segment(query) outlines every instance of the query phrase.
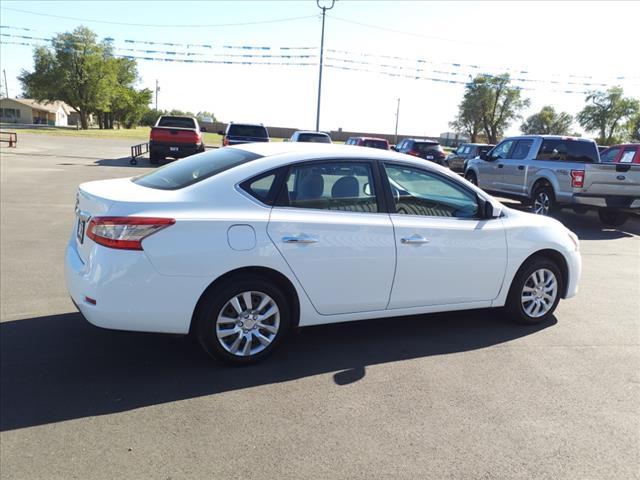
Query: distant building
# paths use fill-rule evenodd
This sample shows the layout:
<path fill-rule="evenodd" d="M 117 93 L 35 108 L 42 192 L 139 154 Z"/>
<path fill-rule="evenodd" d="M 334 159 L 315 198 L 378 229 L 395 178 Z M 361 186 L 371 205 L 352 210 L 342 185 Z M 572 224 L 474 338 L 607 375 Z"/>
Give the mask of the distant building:
<path fill-rule="evenodd" d="M 49 102 L 38 102 L 32 99 L 18 99 L 2 98 L 0 101 L 0 122 L 5 123 L 32 124 L 38 124 L 56 126 L 66 126 L 69 124 L 68 119 L 72 109 L 63 102 L 59 101 Z"/>

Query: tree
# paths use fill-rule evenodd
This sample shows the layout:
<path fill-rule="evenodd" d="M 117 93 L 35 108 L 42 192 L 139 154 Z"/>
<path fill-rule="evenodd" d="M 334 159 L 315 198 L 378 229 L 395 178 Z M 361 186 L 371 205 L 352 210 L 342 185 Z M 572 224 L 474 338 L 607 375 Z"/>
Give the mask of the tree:
<path fill-rule="evenodd" d="M 201 122 L 205 120 L 203 119 L 211 119 L 214 123 L 216 119 L 215 115 L 211 112 L 205 111 L 200 111 L 196 114 L 196 118 Z"/>
<path fill-rule="evenodd" d="M 478 136 L 480 126 L 488 142 L 496 143 L 513 120 L 520 118 L 520 111 L 529 104 L 529 99 L 522 99 L 520 89 L 510 86 L 510 78 L 508 73 L 496 76 L 482 75 L 478 76 L 465 87 L 465 95 L 459 107 L 458 117 L 450 124 L 459 131 L 466 133 L 472 138 Z"/>
<path fill-rule="evenodd" d="M 544 106 L 539 112 L 528 117 L 521 127 L 522 133 L 527 134 L 569 135 L 570 129 L 574 118 L 566 112 L 556 113 L 552 106 Z"/>
<path fill-rule="evenodd" d="M 85 27 L 79 27 L 71 33 L 58 34 L 52 40 L 52 48 L 38 47 L 34 50 L 34 72 L 23 70 L 19 78 L 26 95 L 40 101 L 49 101 L 62 100 L 76 110 L 80 116 L 81 128 L 88 129 L 88 114 L 108 104 L 110 96 L 110 89 L 113 78 L 104 60 L 111 50 L 106 42 L 98 43 L 96 35 Z"/>
<path fill-rule="evenodd" d="M 466 90 L 464 97 L 458 108 L 459 110 L 455 120 L 448 124 L 458 133 L 468 136 L 471 142 L 475 144 L 478 140 L 478 137 L 483 128 L 481 110 L 479 107 L 476 96 L 473 95 L 470 90 Z"/>
<path fill-rule="evenodd" d="M 636 99 L 623 96 L 624 92 L 621 87 L 613 87 L 605 91 L 591 91 L 586 98 L 587 104 L 577 117 L 581 126 L 587 131 L 599 133 L 598 144 L 608 145 L 622 141 L 626 135 L 625 127 L 628 120 L 640 111 L 640 102 Z"/>
<path fill-rule="evenodd" d="M 627 127 L 629 140 L 636 142 L 640 142 L 640 112 L 637 112 L 627 123 Z"/>

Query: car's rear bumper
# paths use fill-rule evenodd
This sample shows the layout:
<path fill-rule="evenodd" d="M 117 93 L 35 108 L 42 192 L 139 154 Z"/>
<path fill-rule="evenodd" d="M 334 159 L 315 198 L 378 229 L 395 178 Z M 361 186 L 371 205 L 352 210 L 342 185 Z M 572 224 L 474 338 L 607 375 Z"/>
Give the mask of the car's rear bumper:
<path fill-rule="evenodd" d="M 198 278 L 161 275 L 154 268 L 143 251 L 133 251 L 117 250 L 96 245 L 85 263 L 81 260 L 73 237 L 66 247 L 65 258 L 65 282 L 71 298 L 85 318 L 94 325 L 111 329 L 184 334 L 188 333 L 193 312 L 200 295 L 206 287 L 204 279 Z"/>
<path fill-rule="evenodd" d="M 166 157 L 181 158 L 205 151 L 204 144 L 188 144 L 174 143 L 176 144 L 161 142 L 149 142 L 149 150 L 154 154 Z"/>
<path fill-rule="evenodd" d="M 626 211 L 639 210 L 640 208 L 640 197 L 615 195 L 600 196 L 580 194 L 573 194 L 572 199 L 573 203 L 579 205 L 601 209 L 605 209 Z"/>

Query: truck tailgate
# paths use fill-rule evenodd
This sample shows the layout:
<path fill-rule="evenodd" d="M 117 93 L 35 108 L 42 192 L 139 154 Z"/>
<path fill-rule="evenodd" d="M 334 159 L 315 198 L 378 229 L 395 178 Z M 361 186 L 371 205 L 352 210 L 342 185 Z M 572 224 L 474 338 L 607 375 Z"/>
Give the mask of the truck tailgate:
<path fill-rule="evenodd" d="M 588 195 L 598 195 L 607 196 L 612 195 L 640 197 L 640 165 L 593 164 L 589 164 L 586 169 L 584 181 L 584 186 L 581 193 Z"/>
<path fill-rule="evenodd" d="M 158 142 L 178 144 L 197 144 L 201 143 L 201 138 L 199 133 L 192 129 L 172 127 L 163 127 L 153 126 L 151 132 L 151 140 Z"/>

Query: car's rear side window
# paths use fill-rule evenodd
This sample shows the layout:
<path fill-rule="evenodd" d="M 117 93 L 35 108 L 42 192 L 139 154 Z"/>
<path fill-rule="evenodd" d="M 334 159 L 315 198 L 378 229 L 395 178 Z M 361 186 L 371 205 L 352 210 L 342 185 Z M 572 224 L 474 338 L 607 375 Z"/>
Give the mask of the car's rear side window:
<path fill-rule="evenodd" d="M 249 194 L 261 202 L 268 205 L 273 205 L 277 193 L 275 190 L 277 187 L 277 182 L 278 170 L 272 171 L 250 179 L 240 184 L 240 187 Z"/>
<path fill-rule="evenodd" d="M 136 177 L 131 180 L 138 185 L 150 188 L 165 190 L 177 190 L 196 183 L 230 169 L 261 157 L 260 155 L 240 149 L 232 148 L 222 148 L 179 160 L 144 175 Z"/>
<path fill-rule="evenodd" d="M 256 125 L 248 125 L 234 124 L 229 126 L 227 135 L 232 136 L 253 137 L 262 138 L 267 138 L 268 134 L 266 128 L 262 126 Z"/>
<path fill-rule="evenodd" d="M 177 117 L 165 116 L 160 118 L 158 126 L 165 127 L 187 128 L 191 129 L 196 128 L 194 119 L 185 117 Z"/>
<path fill-rule="evenodd" d="M 600 160 L 595 142 L 565 139 L 544 139 L 536 157 L 537 160 L 549 160 L 575 162 L 590 163 L 596 163 Z"/>

